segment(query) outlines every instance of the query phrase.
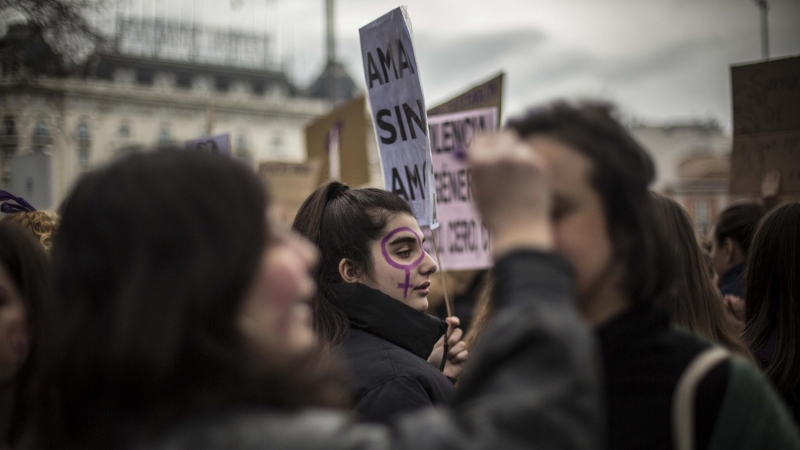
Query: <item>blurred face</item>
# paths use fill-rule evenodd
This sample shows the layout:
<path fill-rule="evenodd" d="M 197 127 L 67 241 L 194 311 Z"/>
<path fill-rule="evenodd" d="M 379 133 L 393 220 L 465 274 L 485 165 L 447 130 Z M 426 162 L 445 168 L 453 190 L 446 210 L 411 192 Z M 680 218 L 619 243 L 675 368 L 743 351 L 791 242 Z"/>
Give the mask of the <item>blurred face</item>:
<path fill-rule="evenodd" d="M 25 361 L 28 354 L 29 342 L 26 324 L 27 319 L 24 303 L 18 288 L 5 269 L 0 263 L 0 382 L 12 379 L 17 370 Z"/>
<path fill-rule="evenodd" d="M 256 347 L 266 349 L 278 347 L 293 352 L 301 352 L 310 349 L 316 342 L 311 321 L 311 311 L 309 302 L 314 291 L 314 282 L 310 274 L 318 259 L 318 252 L 312 244 L 297 234 L 273 220 L 270 227 L 273 231 L 271 242 L 264 248 L 260 264 L 249 292 L 246 296 L 242 306 L 241 326 L 245 334 Z"/>
<path fill-rule="evenodd" d="M 612 266 L 614 266 L 612 244 L 607 228 L 604 208 L 601 199 L 592 186 L 589 178 L 592 167 L 591 161 L 572 147 L 552 138 L 546 137 L 533 137 L 528 141 L 545 159 L 551 172 L 549 177 L 553 192 L 553 226 L 556 251 L 570 261 L 575 268 L 578 296 L 583 306 L 597 295 L 611 279 Z"/>
<path fill-rule="evenodd" d="M 397 214 L 388 221 L 381 238 L 371 244 L 371 254 L 373 262 L 372 274 L 360 276 L 357 281 L 381 292 L 423 313 L 428 308 L 429 276 L 437 270 L 437 265 L 422 247 L 423 235 L 415 218 L 407 214 Z"/>
<path fill-rule="evenodd" d="M 714 270 L 720 277 L 733 267 L 744 261 L 744 258 L 736 258 L 735 245 L 730 238 L 726 238 L 721 245 L 717 242 L 716 237 L 712 231 L 711 259 Z"/>

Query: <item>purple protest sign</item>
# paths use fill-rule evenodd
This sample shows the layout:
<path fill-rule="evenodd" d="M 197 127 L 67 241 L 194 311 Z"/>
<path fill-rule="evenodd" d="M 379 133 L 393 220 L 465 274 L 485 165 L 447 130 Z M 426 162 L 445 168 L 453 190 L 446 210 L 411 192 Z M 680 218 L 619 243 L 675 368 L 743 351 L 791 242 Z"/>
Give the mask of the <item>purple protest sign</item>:
<path fill-rule="evenodd" d="M 230 133 L 229 133 L 210 136 L 206 136 L 196 139 L 186 141 L 184 146 L 185 150 L 201 153 L 220 154 L 231 156 L 230 145 Z"/>

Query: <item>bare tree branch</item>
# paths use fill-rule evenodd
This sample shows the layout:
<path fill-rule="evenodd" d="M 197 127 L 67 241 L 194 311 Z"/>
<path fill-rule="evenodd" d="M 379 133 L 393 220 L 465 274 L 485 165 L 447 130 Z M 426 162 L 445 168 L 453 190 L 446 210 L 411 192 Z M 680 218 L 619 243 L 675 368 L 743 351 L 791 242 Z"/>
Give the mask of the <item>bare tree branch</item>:
<path fill-rule="evenodd" d="M 17 21 L 24 20 L 35 29 L 66 65 L 73 65 L 82 61 L 98 47 L 105 44 L 109 41 L 109 37 L 91 23 L 93 16 L 96 23 L 108 6 L 109 0 L 0 0 L 0 20 L 6 29 L 10 23 Z"/>

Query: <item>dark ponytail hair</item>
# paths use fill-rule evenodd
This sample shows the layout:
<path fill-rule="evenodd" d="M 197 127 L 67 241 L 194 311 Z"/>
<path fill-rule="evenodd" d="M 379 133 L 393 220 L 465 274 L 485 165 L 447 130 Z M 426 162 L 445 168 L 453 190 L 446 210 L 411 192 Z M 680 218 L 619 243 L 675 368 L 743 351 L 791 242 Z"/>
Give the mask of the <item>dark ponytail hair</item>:
<path fill-rule="evenodd" d="M 368 275 L 372 274 L 373 266 L 369 245 L 380 237 L 389 220 L 396 214 L 413 214 L 410 205 L 397 195 L 384 190 L 372 188 L 352 189 L 340 182 L 332 181 L 316 190 L 303 204 L 295 218 L 292 228 L 316 244 L 321 251 L 321 262 L 315 274 L 317 289 L 312 301 L 314 327 L 321 339 L 329 345 L 336 345 L 347 333 L 348 319 L 341 310 L 328 300 L 330 286 L 344 281 L 339 272 L 339 264 L 342 259 L 349 259 L 358 270 Z"/>
<path fill-rule="evenodd" d="M 748 255 L 751 242 L 759 223 L 766 214 L 766 208 L 760 204 L 748 203 L 731 205 L 721 213 L 715 227 L 714 238 L 719 246 L 723 245 L 725 239 L 730 238 L 740 247 L 744 256 Z"/>

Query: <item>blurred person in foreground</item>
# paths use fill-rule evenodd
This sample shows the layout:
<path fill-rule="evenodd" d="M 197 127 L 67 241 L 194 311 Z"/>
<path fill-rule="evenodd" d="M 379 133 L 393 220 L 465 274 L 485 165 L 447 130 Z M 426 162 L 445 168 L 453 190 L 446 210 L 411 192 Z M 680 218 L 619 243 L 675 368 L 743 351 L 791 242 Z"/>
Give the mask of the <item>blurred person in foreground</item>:
<path fill-rule="evenodd" d="M 34 357 L 42 331 L 41 329 L 44 297 L 47 287 L 47 278 L 49 269 L 45 252 L 28 231 L 12 223 L 0 223 L 0 448 L 19 444 L 23 438 L 24 425 L 28 418 L 30 403 L 29 395 L 34 371 Z"/>
<path fill-rule="evenodd" d="M 657 216 L 664 226 L 668 240 L 672 243 L 678 276 L 674 287 L 668 291 L 655 303 L 668 313 L 673 323 L 715 344 L 720 345 L 749 360 L 753 359 L 747 345 L 741 338 L 731 323 L 727 320 L 721 295 L 712 280 L 712 272 L 699 244 L 689 215 L 677 202 L 661 194 L 653 192 Z"/>
<path fill-rule="evenodd" d="M 800 203 L 794 202 L 780 206 L 764 218 L 751 243 L 746 278 L 746 327 L 744 335 L 768 377 L 792 410 L 796 422 L 800 423 Z"/>
<path fill-rule="evenodd" d="M 315 330 L 326 345 L 345 360 L 350 370 L 356 411 L 367 421 L 386 422 L 398 414 L 449 402 L 455 393 L 453 382 L 460 374 L 468 356 L 456 316 L 445 320 L 426 314 L 431 275 L 437 271 L 437 265 L 423 247 L 424 236 L 409 204 L 399 196 L 386 190 L 371 188 L 352 189 L 339 181 L 332 181 L 320 187 L 304 201 L 294 220 L 293 229 L 314 243 L 320 250 L 320 263 L 314 273 L 317 288 L 311 301 Z M 435 352 L 437 345 L 444 347 L 444 338 L 449 340 L 447 357 L 442 365 L 443 347 Z"/>
<path fill-rule="evenodd" d="M 601 443 L 601 420 L 595 362 L 590 333 L 579 319 L 572 295 L 572 273 L 565 261 L 550 252 L 553 244 L 548 180 L 542 162 L 525 144 L 507 139 L 474 148 L 470 153 L 478 207 L 493 229 L 498 312 L 472 359 L 472 376 L 463 383 L 451 408 L 429 409 L 399 418 L 390 425 L 358 425 L 346 412 L 329 410 L 342 404 L 341 379 L 320 358 L 307 307 L 314 288 L 311 273 L 318 255 L 307 241 L 268 220 L 269 201 L 252 170 L 224 156 L 163 152 L 130 155 L 82 178 L 67 199 L 53 251 L 54 294 L 48 306 L 57 320 L 49 324 L 42 351 L 42 368 L 35 406 L 35 447 L 47 449 L 230 449 L 392 449 L 498 448 L 596 449 Z"/>
<path fill-rule="evenodd" d="M 669 316 L 655 307 L 655 302 L 674 288 L 678 273 L 672 244 L 666 236 L 648 187 L 656 175 L 651 158 L 614 117 L 612 107 L 598 103 L 571 104 L 559 102 L 510 120 L 508 126 L 541 155 L 550 171 L 553 193 L 554 249 L 575 266 L 578 303 L 584 318 L 594 328 L 600 341 L 604 372 L 608 449 L 667 449 L 691 447 L 701 449 L 799 448 L 800 439 L 785 407 L 755 366 L 696 336 L 671 327 Z"/>
<path fill-rule="evenodd" d="M 1 222 L 14 222 L 33 233 L 45 250 L 49 251 L 52 246 L 52 238 L 58 226 L 58 216 L 55 212 L 43 210 L 38 210 L 25 200 L 6 191 L 0 190 L 0 201 L 3 202 L 0 206 L 0 212 L 7 214 L 0 221 Z"/>

